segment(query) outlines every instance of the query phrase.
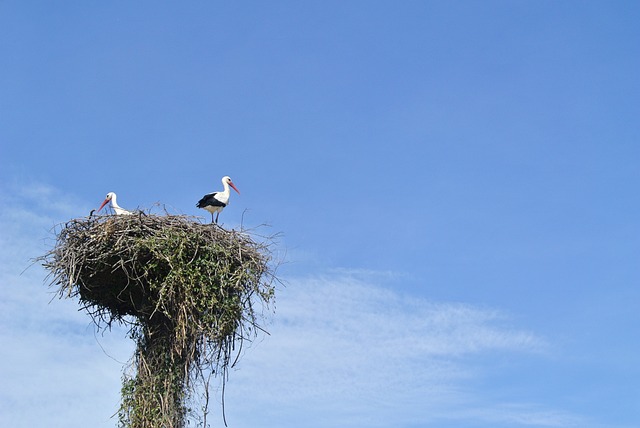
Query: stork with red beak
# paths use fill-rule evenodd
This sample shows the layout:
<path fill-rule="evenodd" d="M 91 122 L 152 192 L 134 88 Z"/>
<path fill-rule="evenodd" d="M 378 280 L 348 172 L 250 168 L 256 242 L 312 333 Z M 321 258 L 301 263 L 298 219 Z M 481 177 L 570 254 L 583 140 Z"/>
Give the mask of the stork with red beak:
<path fill-rule="evenodd" d="M 117 203 L 117 197 L 114 192 L 110 192 L 106 195 L 105 199 L 97 211 L 99 212 L 107 203 L 111 202 L 111 206 L 113 209 L 116 215 L 129 215 L 133 214 L 133 213 L 120 207 Z"/>
<path fill-rule="evenodd" d="M 214 221 L 213 214 L 216 213 L 215 223 L 218 223 L 218 217 L 220 213 L 229 203 L 230 191 L 229 186 L 235 190 L 239 195 L 240 193 L 229 176 L 226 176 L 221 179 L 224 189 L 222 192 L 215 192 L 207 194 L 198 202 L 196 206 L 204 209 L 210 212 L 212 216 L 212 224 Z"/>

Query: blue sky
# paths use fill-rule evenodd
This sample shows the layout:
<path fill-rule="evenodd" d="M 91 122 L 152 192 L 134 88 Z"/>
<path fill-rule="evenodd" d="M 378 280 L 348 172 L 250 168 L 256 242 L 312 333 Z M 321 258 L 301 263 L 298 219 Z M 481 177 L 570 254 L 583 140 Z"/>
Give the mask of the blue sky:
<path fill-rule="evenodd" d="M 230 175 L 240 190 L 220 217 L 226 228 L 266 224 L 265 233 L 283 233 L 276 250 L 285 287 L 278 289 L 276 311 L 267 324 L 271 333 L 247 351 L 226 387 L 226 412 L 230 427 L 542 427 L 627 428 L 640 426 L 639 334 L 640 224 L 636 194 L 640 156 L 640 7 L 636 2 L 360 1 L 190 2 L 186 4 L 7 1 L 0 3 L 0 245 L 0 279 L 4 298 L 0 305 L 1 368 L 0 419 L 1 426 L 115 427 L 122 368 L 134 348 L 121 329 L 98 336 L 73 301 L 51 300 L 43 269 L 28 262 L 51 247 L 52 226 L 95 209 L 109 191 L 117 192 L 120 205 L 129 209 L 163 203 L 173 212 L 210 217 L 194 205 L 204 193 L 219 190 L 222 175 Z M 213 406 L 213 426 L 222 426 L 219 407 Z"/>

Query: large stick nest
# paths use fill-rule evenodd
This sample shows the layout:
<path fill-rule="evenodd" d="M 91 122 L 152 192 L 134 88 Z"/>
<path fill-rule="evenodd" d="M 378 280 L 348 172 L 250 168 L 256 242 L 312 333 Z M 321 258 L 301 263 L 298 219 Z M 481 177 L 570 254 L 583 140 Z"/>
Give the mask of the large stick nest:
<path fill-rule="evenodd" d="M 146 215 L 140 213 L 135 215 L 105 216 L 70 220 L 58 232 L 56 246 L 41 259 L 52 276 L 51 284 L 57 286 L 60 297 L 78 297 L 99 327 L 110 326 L 113 320 L 127 322 L 128 316 L 133 316 L 140 322 L 163 326 L 168 330 L 182 330 L 177 345 L 182 347 L 195 340 L 203 344 L 232 340 L 258 328 L 254 303 L 270 304 L 274 296 L 273 273 L 269 266 L 270 258 L 269 243 L 257 242 L 244 232 L 228 231 L 216 225 L 197 222 L 186 216 L 168 216 Z"/>

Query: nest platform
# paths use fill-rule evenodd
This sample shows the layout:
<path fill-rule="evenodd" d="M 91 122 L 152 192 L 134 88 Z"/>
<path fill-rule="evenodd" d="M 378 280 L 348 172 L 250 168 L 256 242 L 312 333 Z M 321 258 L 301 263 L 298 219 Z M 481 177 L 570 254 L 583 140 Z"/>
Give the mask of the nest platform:
<path fill-rule="evenodd" d="M 145 320 L 161 315 L 171 320 L 181 313 L 195 319 L 201 320 L 203 332 L 215 327 L 219 333 L 224 321 L 238 323 L 244 318 L 254 319 L 252 299 L 257 298 L 264 303 L 269 303 L 275 292 L 268 278 L 270 255 L 267 244 L 256 242 L 247 233 L 226 230 L 214 224 L 203 224 L 187 216 L 161 216 L 138 213 L 134 215 L 110 216 L 76 219 L 67 222 L 58 233 L 55 248 L 43 257 L 45 266 L 52 275 L 52 284 L 57 286 L 60 297 L 79 297 L 80 303 L 101 321 L 109 323 L 129 315 Z"/>

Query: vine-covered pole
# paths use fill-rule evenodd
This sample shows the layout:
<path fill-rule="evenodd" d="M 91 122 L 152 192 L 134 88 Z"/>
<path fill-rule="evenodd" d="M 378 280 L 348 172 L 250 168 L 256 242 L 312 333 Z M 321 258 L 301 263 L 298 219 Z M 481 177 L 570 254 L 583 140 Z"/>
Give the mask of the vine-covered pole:
<path fill-rule="evenodd" d="M 203 224 L 185 216 L 140 215 L 106 216 L 73 220 L 65 224 L 58 232 L 55 248 L 40 259 L 51 275 L 51 284 L 57 287 L 60 297 L 78 297 L 81 305 L 92 317 L 98 328 L 108 328 L 114 321 L 127 324 L 137 347 L 133 362 L 135 375 L 124 375 L 119 423 L 122 428 L 183 428 L 192 410 L 189 401 L 196 385 L 208 387 L 209 379 L 204 373 L 221 374 L 224 383 L 229 368 L 237 359 L 243 343 L 264 330 L 259 324 L 261 318 L 257 308 L 268 308 L 274 299 L 276 278 L 271 264 L 270 240 L 257 241 L 243 231 L 228 231 L 214 224 Z M 205 407 L 203 411 L 205 419 L 209 409 Z"/>

